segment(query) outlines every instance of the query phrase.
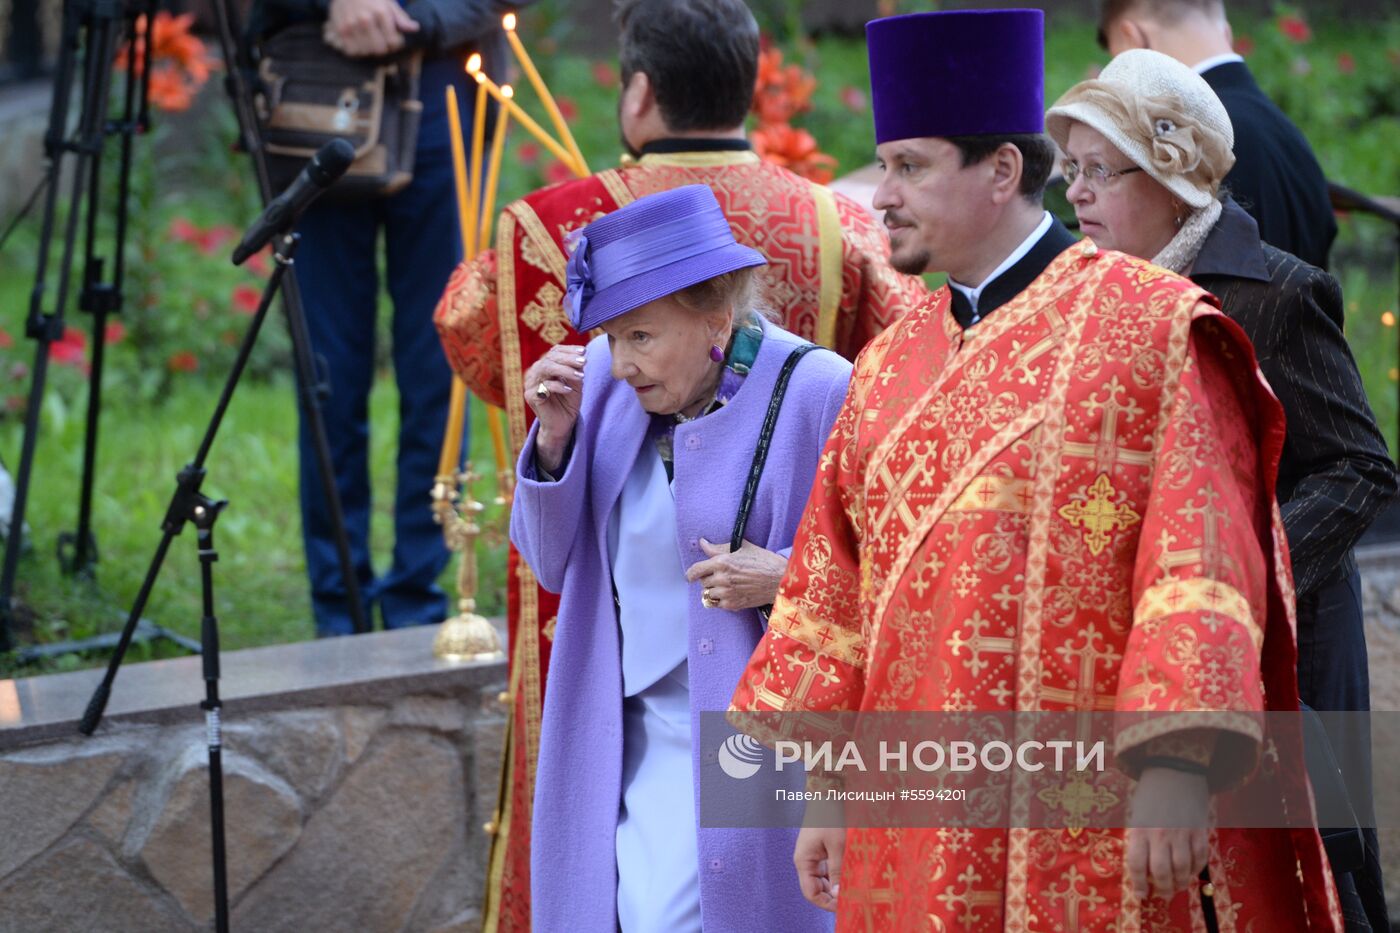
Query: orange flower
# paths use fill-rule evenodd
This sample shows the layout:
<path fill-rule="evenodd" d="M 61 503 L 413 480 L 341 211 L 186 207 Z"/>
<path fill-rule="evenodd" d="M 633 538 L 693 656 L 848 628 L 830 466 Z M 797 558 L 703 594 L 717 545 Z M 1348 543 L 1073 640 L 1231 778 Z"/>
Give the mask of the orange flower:
<path fill-rule="evenodd" d="M 796 64 L 783 66 L 783 54 L 780 48 L 772 47 L 760 53 L 759 66 L 752 109 L 762 124 L 787 123 L 794 115 L 811 110 L 811 97 L 816 85 L 816 79 Z"/>
<path fill-rule="evenodd" d="M 160 109 L 169 112 L 180 112 L 189 109 L 193 100 L 193 93 L 183 78 L 171 68 L 154 69 L 149 82 L 149 96 L 151 103 Z"/>
<path fill-rule="evenodd" d="M 185 71 L 200 85 L 218 65 L 209 55 L 203 42 L 189 32 L 194 20 L 193 12 L 175 16 L 166 11 L 159 11 L 154 21 L 152 59 L 154 64 L 172 63 Z M 134 44 L 136 59 L 136 73 L 141 75 L 144 64 L 146 18 L 142 14 L 137 21 L 134 43 L 127 43 L 119 52 L 114 66 L 123 70 L 127 63 L 127 56 Z"/>
<path fill-rule="evenodd" d="M 165 11 L 157 12 L 153 25 L 152 72 L 150 79 L 150 99 L 158 108 L 169 111 L 187 110 L 193 98 L 219 64 L 209 54 L 203 42 L 190 32 L 195 16 L 191 13 L 174 16 Z M 139 76 L 144 69 L 146 19 L 142 15 L 137 21 L 134 38 L 121 49 L 115 61 L 117 70 L 126 69 L 129 55 L 135 55 L 135 71 Z"/>
<path fill-rule="evenodd" d="M 198 359 L 192 352 L 185 350 L 171 354 L 167 362 L 168 367 L 171 371 L 188 373 L 195 372 L 198 368 Z"/>
<path fill-rule="evenodd" d="M 815 138 L 807 131 L 794 128 L 787 124 L 775 124 L 758 127 L 751 135 L 751 141 L 757 154 L 766 161 L 787 168 L 795 173 L 820 184 L 825 184 L 833 178 L 836 165 L 835 158 L 819 150 Z"/>

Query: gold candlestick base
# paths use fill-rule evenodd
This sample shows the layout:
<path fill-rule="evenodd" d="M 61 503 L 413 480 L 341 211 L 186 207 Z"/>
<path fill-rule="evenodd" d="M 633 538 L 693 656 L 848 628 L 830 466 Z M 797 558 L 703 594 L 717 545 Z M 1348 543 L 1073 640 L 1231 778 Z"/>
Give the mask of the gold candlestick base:
<path fill-rule="evenodd" d="M 440 626 L 433 643 L 433 652 L 436 657 L 453 662 L 484 662 L 501 660 L 505 657 L 499 636 L 494 626 L 484 617 L 471 611 L 474 607 L 472 600 L 463 600 L 462 612 L 445 620 Z"/>
<path fill-rule="evenodd" d="M 475 544 L 482 531 L 477 518 L 485 507 L 471 495 L 471 485 L 476 478 L 469 461 L 460 475 L 439 475 L 432 491 L 434 517 L 443 528 L 445 545 L 451 550 L 462 554 L 458 569 L 459 612 L 442 623 L 435 637 L 433 650 L 435 657 L 454 662 L 485 662 L 502 660 L 505 656 L 498 633 L 487 619 L 476 613 L 477 570 Z"/>

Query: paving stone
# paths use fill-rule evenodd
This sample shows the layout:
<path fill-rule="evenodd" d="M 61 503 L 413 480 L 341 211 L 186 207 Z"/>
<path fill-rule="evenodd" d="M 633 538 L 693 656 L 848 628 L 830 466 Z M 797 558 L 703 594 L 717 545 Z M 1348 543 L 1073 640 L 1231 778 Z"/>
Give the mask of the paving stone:
<path fill-rule="evenodd" d="M 189 749 L 181 758 L 179 771 L 174 780 L 168 781 L 153 827 L 139 846 L 139 856 L 153 878 L 175 897 L 190 916 L 204 923 L 213 918 L 214 908 L 207 752 L 198 747 Z M 228 888 L 230 904 L 298 842 L 303 814 L 295 792 L 286 783 L 245 756 L 226 754 L 223 763 L 223 787 Z"/>
<path fill-rule="evenodd" d="M 460 753 L 444 740 L 409 731 L 380 734 L 306 825 L 296 848 L 246 894 L 234 911 L 234 928 L 260 931 L 351 930 L 401 930 L 463 828 L 466 795 Z"/>
<path fill-rule="evenodd" d="M 194 926 L 180 916 L 153 887 L 132 877 L 105 848 L 90 839 L 74 838 L 30 864 L 0 887 L 0 933 L 107 933 L 111 931 L 140 931 L 146 933 L 196 930 Z"/>

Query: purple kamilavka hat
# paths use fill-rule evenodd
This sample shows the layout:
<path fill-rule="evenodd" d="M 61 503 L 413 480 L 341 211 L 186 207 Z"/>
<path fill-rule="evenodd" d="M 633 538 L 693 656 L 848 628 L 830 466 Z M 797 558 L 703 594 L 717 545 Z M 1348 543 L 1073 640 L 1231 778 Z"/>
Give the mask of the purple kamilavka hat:
<path fill-rule="evenodd" d="M 1040 133 L 1044 126 L 1044 13 L 1037 9 L 916 13 L 873 20 L 866 25 L 876 143 L 909 138 Z"/>
<path fill-rule="evenodd" d="M 569 237 L 572 248 L 566 271 L 565 309 L 575 329 L 583 334 L 607 321 L 663 297 L 725 273 L 767 263 L 762 254 L 738 244 L 711 189 L 698 183 L 646 196 L 592 222 Z"/>

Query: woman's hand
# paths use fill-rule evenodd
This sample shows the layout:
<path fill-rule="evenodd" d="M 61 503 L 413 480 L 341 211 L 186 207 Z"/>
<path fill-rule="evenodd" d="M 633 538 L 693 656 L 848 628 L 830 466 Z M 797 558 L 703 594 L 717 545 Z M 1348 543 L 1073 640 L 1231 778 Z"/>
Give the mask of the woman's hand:
<path fill-rule="evenodd" d="M 559 344 L 553 347 L 530 367 L 524 378 L 524 399 L 535 413 L 539 426 L 536 439 L 536 455 L 539 465 L 550 474 L 556 473 L 561 464 L 581 408 L 585 354 L 583 346 Z"/>
<path fill-rule="evenodd" d="M 699 545 L 709 557 L 692 565 L 686 573 L 688 581 L 702 583 L 702 598 L 707 608 L 720 608 L 737 611 L 771 605 L 776 599 L 780 583 L 787 567 L 787 558 L 745 540 L 738 551 L 730 552 L 727 545 L 715 545 L 702 538 Z"/>
<path fill-rule="evenodd" d="M 1143 772 L 1132 796 L 1130 812 L 1132 825 L 1126 831 L 1126 868 L 1138 898 L 1146 899 L 1150 890 L 1152 895 L 1168 900 L 1178 891 L 1189 888 L 1207 863 L 1208 853 L 1209 788 L 1206 776 L 1160 767 L 1147 767 Z M 1176 826 L 1172 828 L 1151 828 L 1162 825 Z"/>
<path fill-rule="evenodd" d="M 845 840 L 845 828 L 803 827 L 799 832 L 794 853 L 794 861 L 803 895 L 812 905 L 836 913 Z"/>

